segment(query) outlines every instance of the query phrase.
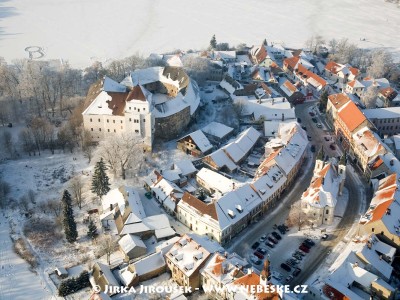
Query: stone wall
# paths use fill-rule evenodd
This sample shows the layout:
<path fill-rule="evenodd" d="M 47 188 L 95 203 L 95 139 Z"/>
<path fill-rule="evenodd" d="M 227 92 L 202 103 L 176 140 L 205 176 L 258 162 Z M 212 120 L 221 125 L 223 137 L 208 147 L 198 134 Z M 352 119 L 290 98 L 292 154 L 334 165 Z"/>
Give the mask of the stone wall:
<path fill-rule="evenodd" d="M 188 106 L 181 111 L 177 113 L 167 117 L 163 118 L 155 118 L 155 138 L 166 140 L 176 139 L 182 135 L 183 131 L 188 125 L 191 119 L 190 112 L 190 107 Z"/>

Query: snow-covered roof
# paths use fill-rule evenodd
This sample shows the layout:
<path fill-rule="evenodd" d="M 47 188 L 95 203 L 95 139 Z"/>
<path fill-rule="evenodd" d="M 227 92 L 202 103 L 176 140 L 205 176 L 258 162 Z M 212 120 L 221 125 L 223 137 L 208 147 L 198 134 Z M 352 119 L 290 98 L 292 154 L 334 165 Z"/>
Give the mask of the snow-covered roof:
<path fill-rule="evenodd" d="M 167 240 L 161 242 L 155 247 L 156 251 L 157 252 L 161 252 L 164 256 L 172 247 L 180 238 L 181 237 L 175 236 Z"/>
<path fill-rule="evenodd" d="M 177 233 L 170 227 L 163 227 L 165 228 L 157 229 L 155 231 L 155 235 L 157 240 L 163 239 L 174 236 Z"/>
<path fill-rule="evenodd" d="M 174 183 L 169 181 L 164 178 L 163 178 L 155 184 L 151 189 L 155 194 L 155 195 L 158 200 L 158 201 L 162 202 L 172 193 L 182 193 L 183 191 Z"/>
<path fill-rule="evenodd" d="M 132 223 L 141 221 L 146 216 L 139 194 L 135 189 L 131 187 L 122 186 L 115 189 L 110 190 L 102 199 L 103 212 L 106 212 L 110 210 L 110 206 L 111 204 L 114 208 L 118 203 L 118 207 L 123 215 L 127 205 L 131 211 L 129 218 Z"/>
<path fill-rule="evenodd" d="M 372 131 L 367 127 L 365 127 L 356 132 L 353 136 L 354 144 L 358 146 L 362 149 L 360 149 L 364 156 L 368 158 L 367 161 L 368 161 L 375 157 L 376 155 L 381 154 L 386 152 L 386 150 L 383 145 L 378 135 Z"/>
<path fill-rule="evenodd" d="M 265 118 L 265 120 L 279 120 L 296 119 L 294 108 L 292 108 L 290 102 L 281 96 L 280 98 L 272 98 L 257 100 L 249 100 L 246 102 L 244 102 L 246 112 L 250 114 L 254 114 L 254 118 L 257 120 L 261 117 Z M 241 99 L 235 98 L 234 101 L 235 103 Z"/>
<path fill-rule="evenodd" d="M 137 247 L 145 249 L 147 249 L 143 241 L 137 236 L 130 234 L 128 234 L 124 236 L 117 242 L 125 253 L 128 253 L 133 249 Z"/>
<path fill-rule="evenodd" d="M 96 263 L 99 267 L 102 272 L 102 276 L 104 276 L 107 280 L 107 284 L 115 286 L 118 286 L 118 283 L 116 279 L 108 266 L 100 262 L 96 262 Z"/>
<path fill-rule="evenodd" d="M 181 173 L 183 176 L 187 176 L 196 172 L 197 172 L 197 170 L 191 161 L 187 159 L 184 159 L 174 163 L 174 169 L 178 169 Z"/>
<path fill-rule="evenodd" d="M 207 260 L 210 254 L 207 250 L 187 235 L 184 235 L 170 250 L 166 255 L 166 256 L 181 272 L 185 274 L 185 276 L 190 277 L 195 271 L 199 269 L 203 262 Z"/>
<path fill-rule="evenodd" d="M 205 184 L 207 188 L 213 189 L 213 190 L 217 191 L 223 195 L 233 190 L 239 183 L 220 174 L 207 168 L 203 168 L 197 173 L 196 177 L 200 184 Z"/>
<path fill-rule="evenodd" d="M 115 92 L 124 93 L 127 91 L 127 87 L 117 82 L 106 76 L 105 76 L 103 84 L 103 90 L 107 92 Z"/>
<path fill-rule="evenodd" d="M 155 253 L 150 255 L 133 263 L 132 263 L 135 273 L 139 276 L 149 273 L 150 273 L 161 268 L 165 266 L 165 262 L 163 254 L 161 252 L 157 252 Z"/>
<path fill-rule="evenodd" d="M 235 163 L 237 163 L 243 159 L 255 145 L 262 134 L 256 130 L 252 126 L 239 134 L 238 138 L 234 141 L 230 143 L 222 148 Z"/>
<path fill-rule="evenodd" d="M 227 126 L 221 123 L 220 123 L 213 121 L 201 129 L 204 133 L 218 138 L 221 139 L 230 134 L 233 130 L 233 128 Z"/>
<path fill-rule="evenodd" d="M 367 118 L 370 119 L 381 119 L 396 118 L 400 118 L 400 107 L 388 107 L 386 108 L 364 109 L 362 111 Z"/>
<path fill-rule="evenodd" d="M 210 150 L 211 150 L 213 146 L 212 145 L 208 139 L 201 130 L 196 130 L 198 131 L 195 131 L 182 138 L 182 139 L 187 137 L 190 136 L 193 141 L 197 146 L 200 150 L 201 152 L 205 153 Z"/>
<path fill-rule="evenodd" d="M 380 256 L 385 254 L 388 258 L 393 259 L 394 255 L 395 255 L 396 249 L 382 242 L 374 235 L 372 235 L 368 243 L 366 243 L 362 250 L 357 252 L 357 255 L 363 258 L 363 260 L 367 263 L 371 265 L 387 279 L 389 279 L 393 270 L 392 265 Z"/>
<path fill-rule="evenodd" d="M 217 168 L 221 168 L 225 167 L 230 170 L 232 171 L 236 169 L 238 169 L 237 168 L 236 164 L 232 161 L 222 149 L 218 149 L 218 150 L 214 152 L 207 156 L 216 164 Z"/>
<path fill-rule="evenodd" d="M 225 250 L 219 243 L 214 240 L 212 240 L 205 235 L 200 235 L 193 233 L 188 233 L 187 235 L 204 248 L 209 252 L 211 253 L 220 252 L 220 253 L 225 251 Z"/>

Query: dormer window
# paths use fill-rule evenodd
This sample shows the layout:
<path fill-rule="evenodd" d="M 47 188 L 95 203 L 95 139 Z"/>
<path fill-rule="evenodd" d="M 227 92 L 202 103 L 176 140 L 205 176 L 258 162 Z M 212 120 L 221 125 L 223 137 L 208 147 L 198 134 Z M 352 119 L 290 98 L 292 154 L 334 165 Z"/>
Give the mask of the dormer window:
<path fill-rule="evenodd" d="M 227 211 L 229 216 L 233 219 L 234 217 L 235 219 L 235 214 L 232 210 L 228 209 L 228 211 Z"/>
<path fill-rule="evenodd" d="M 238 212 L 241 213 L 243 212 L 243 207 L 242 209 L 241 205 L 237 205 L 235 206 Z"/>

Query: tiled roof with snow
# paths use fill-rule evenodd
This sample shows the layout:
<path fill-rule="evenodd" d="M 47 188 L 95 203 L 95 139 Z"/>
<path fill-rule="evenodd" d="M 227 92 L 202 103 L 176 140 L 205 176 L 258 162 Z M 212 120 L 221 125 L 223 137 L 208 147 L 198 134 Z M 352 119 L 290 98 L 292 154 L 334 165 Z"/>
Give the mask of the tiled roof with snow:
<path fill-rule="evenodd" d="M 389 107 L 385 108 L 365 109 L 362 111 L 367 118 L 372 119 L 381 119 L 396 118 L 400 118 L 400 107 Z"/>
<path fill-rule="evenodd" d="M 203 263 L 205 261 L 209 258 L 210 254 L 207 250 L 195 241 L 192 238 L 185 234 L 168 252 L 165 257 L 170 260 L 174 266 L 176 266 L 185 276 L 190 277 L 194 272 L 198 270 Z"/>
<path fill-rule="evenodd" d="M 180 171 L 183 176 L 187 176 L 196 172 L 197 172 L 197 170 L 194 166 L 192 162 L 193 161 L 187 160 L 189 159 L 185 159 L 174 163 L 174 168 Z"/>
<path fill-rule="evenodd" d="M 213 121 L 201 129 L 203 132 L 209 135 L 214 136 L 220 139 L 222 139 L 233 131 L 233 128 L 227 126 L 221 123 L 215 122 Z"/>
<path fill-rule="evenodd" d="M 196 175 L 196 177 L 206 184 L 206 186 L 219 192 L 222 194 L 229 192 L 235 188 L 235 184 L 237 188 L 238 183 L 233 180 L 226 177 L 218 173 L 207 168 L 202 168 Z"/>
<path fill-rule="evenodd" d="M 364 127 L 354 134 L 353 137 L 354 143 L 360 147 L 363 154 L 367 157 L 368 157 L 368 161 L 376 156 L 376 155 L 385 153 L 386 151 L 385 147 L 383 145 L 378 135 L 372 131 L 367 127 Z"/>
<path fill-rule="evenodd" d="M 106 92 L 113 92 L 124 93 L 127 91 L 127 87 L 122 84 L 119 83 L 106 76 L 105 76 L 103 84 L 103 90 Z"/>
<path fill-rule="evenodd" d="M 199 149 L 204 153 L 212 149 L 213 146 L 201 130 L 197 130 L 197 131 L 191 133 L 187 136 L 190 136 Z"/>
<path fill-rule="evenodd" d="M 237 168 L 236 164 L 232 161 L 222 149 L 218 149 L 218 150 L 210 154 L 208 157 L 212 162 L 216 164 L 216 166 L 220 169 L 224 167 L 225 167 L 229 170 L 233 171 L 233 170 L 237 169 Z"/>
<path fill-rule="evenodd" d="M 154 192 L 156 197 L 159 201 L 163 202 L 167 196 L 168 196 L 172 193 L 179 192 L 177 193 L 182 193 L 182 190 L 174 183 L 169 181 L 164 178 L 163 178 L 156 184 L 151 188 L 153 192 Z"/>
<path fill-rule="evenodd" d="M 133 263 L 132 265 L 134 269 L 136 274 L 139 276 L 141 276 L 145 274 L 150 273 L 161 268 L 165 266 L 165 262 L 163 254 L 161 252 L 157 252 L 155 253 L 150 255 L 144 258 Z"/>
<path fill-rule="evenodd" d="M 352 132 L 360 126 L 366 119 L 366 118 L 359 108 L 351 101 L 349 101 L 343 106 L 339 109 L 338 116 L 345 125 L 350 132 Z"/>
<path fill-rule="evenodd" d="M 245 107 L 246 113 L 253 114 L 255 119 L 258 120 L 261 116 L 267 120 L 279 120 L 296 119 L 295 112 L 289 101 L 282 97 L 277 98 L 272 98 L 256 100 L 249 100 L 244 103 Z M 238 100 L 234 99 L 234 102 Z"/>
<path fill-rule="evenodd" d="M 142 240 L 137 236 L 130 234 L 128 234 L 124 236 L 118 241 L 118 243 L 125 253 L 127 253 L 131 251 L 133 249 L 137 247 L 146 249 L 146 247 Z"/>

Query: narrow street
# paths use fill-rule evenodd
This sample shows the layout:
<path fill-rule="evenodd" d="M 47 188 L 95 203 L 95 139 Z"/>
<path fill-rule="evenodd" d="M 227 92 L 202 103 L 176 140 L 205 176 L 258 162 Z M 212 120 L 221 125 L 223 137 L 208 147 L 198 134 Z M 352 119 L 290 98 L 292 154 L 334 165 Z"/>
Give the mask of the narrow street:
<path fill-rule="evenodd" d="M 299 199 L 304 191 L 309 186 L 313 173 L 315 155 L 323 146 L 325 154 L 331 157 L 337 157 L 342 155 L 341 150 L 335 145 L 333 150 L 330 146 L 334 141 L 323 116 L 315 115 L 319 123 L 323 124 L 321 128 L 317 128 L 316 123 L 312 121 L 312 118 L 309 112 L 315 104 L 315 102 L 308 102 L 301 105 L 296 105 L 296 116 L 301 119 L 301 126 L 306 128 L 307 135 L 311 137 L 310 145 L 314 145 L 316 150 L 315 153 L 309 153 L 307 158 L 302 167 L 294 184 L 281 198 L 281 203 L 277 205 L 274 209 L 262 218 L 258 223 L 252 224 L 235 239 L 227 248 L 230 252 L 235 252 L 244 257 L 248 258 L 253 251 L 250 246 L 255 242 L 258 241 L 261 235 L 266 234 L 273 231 L 273 225 L 284 223 L 289 213 L 290 205 Z M 360 207 L 360 203 L 365 202 L 365 192 L 359 188 L 361 182 L 356 173 L 347 168 L 345 186 L 349 193 L 349 198 L 348 205 L 341 221 L 328 240 L 317 244 L 312 250 L 315 254 L 303 268 L 301 273 L 290 283 L 294 285 L 304 283 L 323 262 L 332 250 L 346 235 L 354 223 L 358 221 Z M 271 261 L 272 268 L 279 272 L 283 271 L 278 267 L 282 261 Z M 293 238 L 293 243 L 298 243 L 298 239 Z M 256 268 L 260 269 L 262 265 L 257 265 Z M 283 237 L 287 239 L 291 237 Z"/>

